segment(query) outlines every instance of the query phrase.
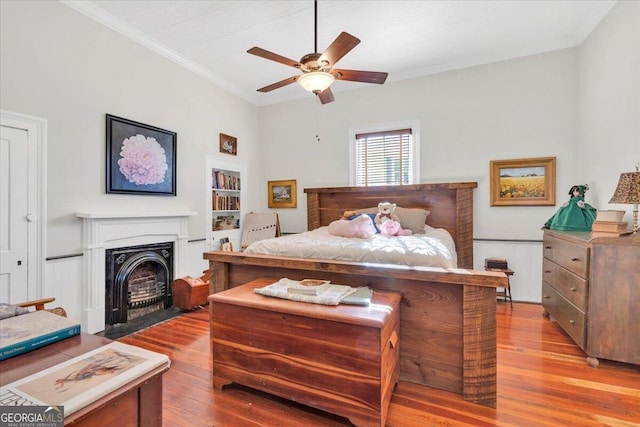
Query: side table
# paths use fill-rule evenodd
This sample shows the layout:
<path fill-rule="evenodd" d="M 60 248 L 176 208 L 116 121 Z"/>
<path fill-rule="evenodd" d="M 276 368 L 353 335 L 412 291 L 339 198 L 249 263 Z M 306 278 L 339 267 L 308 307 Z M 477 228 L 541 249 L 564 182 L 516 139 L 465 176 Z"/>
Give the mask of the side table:
<path fill-rule="evenodd" d="M 502 272 L 506 274 L 507 278 L 507 287 L 501 291 L 497 291 L 497 297 L 503 298 L 505 302 L 508 300 L 512 309 L 513 308 L 510 286 L 510 276 L 514 276 L 514 271 L 508 268 L 504 269 L 494 268 L 485 268 L 486 271 L 498 272 Z"/>
<path fill-rule="evenodd" d="M 141 427 L 154 427 L 162 425 L 162 415 L 163 375 L 169 368 L 169 362 L 144 374 L 127 384 L 101 397 L 77 411 L 65 417 L 64 422 L 65 426 L 84 427 L 111 425 L 135 425 Z M 80 334 L 2 361 L 0 365 L 0 386 L 4 386 L 13 382 L 111 343 L 111 340 L 94 335 L 82 333 Z"/>

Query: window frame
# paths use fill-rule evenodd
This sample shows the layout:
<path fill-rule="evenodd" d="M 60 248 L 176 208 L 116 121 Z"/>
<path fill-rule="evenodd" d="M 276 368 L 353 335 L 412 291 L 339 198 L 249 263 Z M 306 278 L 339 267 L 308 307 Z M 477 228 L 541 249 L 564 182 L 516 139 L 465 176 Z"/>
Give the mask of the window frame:
<path fill-rule="evenodd" d="M 420 120 L 407 120 L 402 121 L 365 125 L 356 126 L 349 128 L 349 156 L 350 178 L 350 186 L 357 186 L 357 177 L 356 140 L 356 135 L 364 133 L 369 133 L 391 131 L 402 129 L 411 129 L 412 139 L 412 144 L 413 156 L 411 160 L 412 164 L 412 184 L 418 184 L 420 181 Z M 392 185 L 404 185 L 402 184 L 389 184 Z"/>

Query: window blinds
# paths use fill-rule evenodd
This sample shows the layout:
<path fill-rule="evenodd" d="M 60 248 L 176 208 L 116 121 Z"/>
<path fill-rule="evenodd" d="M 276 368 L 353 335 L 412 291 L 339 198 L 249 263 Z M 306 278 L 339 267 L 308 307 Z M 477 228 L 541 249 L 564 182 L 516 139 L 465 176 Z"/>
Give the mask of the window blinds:
<path fill-rule="evenodd" d="M 413 150 L 411 129 L 401 129 L 389 131 L 356 134 L 356 186 L 394 185 L 412 184 Z"/>

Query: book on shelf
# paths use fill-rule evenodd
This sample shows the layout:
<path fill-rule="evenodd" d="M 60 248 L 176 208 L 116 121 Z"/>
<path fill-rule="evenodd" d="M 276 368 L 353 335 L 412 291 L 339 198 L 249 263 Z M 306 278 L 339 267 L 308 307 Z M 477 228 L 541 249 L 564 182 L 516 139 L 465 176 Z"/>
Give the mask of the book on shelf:
<path fill-rule="evenodd" d="M 240 196 L 233 196 L 225 195 L 215 192 L 212 196 L 212 210 L 240 210 Z"/>
<path fill-rule="evenodd" d="M 2 339 L 0 342 L 0 360 L 7 359 L 36 349 L 70 337 L 80 333 L 80 323 L 71 319 L 51 313 L 45 310 L 41 310 L 0 320 L 0 335 Z"/>
<path fill-rule="evenodd" d="M 312 295 L 316 296 L 321 294 L 323 292 L 329 287 L 330 281 L 326 280 L 310 279 L 304 279 L 295 284 L 293 284 L 287 288 L 288 293 L 293 294 Z"/>
<path fill-rule="evenodd" d="M 611 232 L 616 233 L 623 232 L 628 230 L 628 222 L 604 221 L 593 221 L 591 230 L 597 232 Z"/>
<path fill-rule="evenodd" d="M 234 190 L 239 191 L 241 188 L 240 177 L 236 175 L 227 173 L 223 171 L 217 170 L 212 170 L 212 188 L 216 189 L 227 190 Z"/>

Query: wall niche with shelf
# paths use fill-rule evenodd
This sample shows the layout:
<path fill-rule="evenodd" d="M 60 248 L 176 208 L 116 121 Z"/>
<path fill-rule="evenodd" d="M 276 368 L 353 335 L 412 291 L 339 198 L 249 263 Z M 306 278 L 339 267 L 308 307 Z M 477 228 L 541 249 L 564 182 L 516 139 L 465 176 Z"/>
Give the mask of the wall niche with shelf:
<path fill-rule="evenodd" d="M 241 233 L 244 217 L 243 205 L 245 200 L 244 182 L 245 176 L 244 167 L 239 164 L 227 162 L 210 157 L 207 161 L 207 207 L 208 217 L 206 221 L 207 227 L 207 239 L 210 250 L 221 250 L 221 242 L 229 241 L 233 250 L 240 251 L 241 243 Z"/>

